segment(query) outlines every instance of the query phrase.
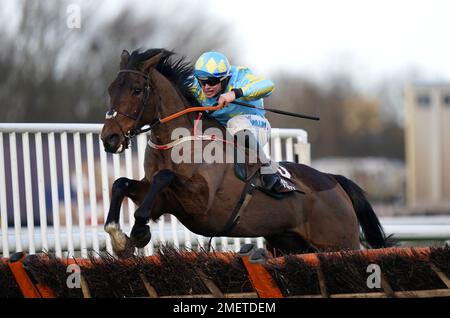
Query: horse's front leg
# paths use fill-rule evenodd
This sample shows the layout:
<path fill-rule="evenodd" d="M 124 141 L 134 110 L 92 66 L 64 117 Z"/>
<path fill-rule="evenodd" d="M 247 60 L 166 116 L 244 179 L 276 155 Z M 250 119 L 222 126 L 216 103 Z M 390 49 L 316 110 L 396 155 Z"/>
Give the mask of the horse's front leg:
<path fill-rule="evenodd" d="M 113 184 L 112 189 L 110 206 L 106 222 L 104 228 L 105 230 L 110 236 L 114 252 L 119 255 L 128 252 L 132 253 L 134 249 L 127 235 L 122 232 L 119 224 L 121 203 L 126 195 L 136 203 L 140 204 L 148 191 L 149 183 L 142 181 L 134 180 L 123 177 L 116 180 Z"/>
<path fill-rule="evenodd" d="M 169 170 L 160 170 L 153 178 L 149 190 L 142 203 L 136 211 L 134 215 L 135 219 L 135 223 L 130 234 L 133 245 L 138 248 L 143 248 L 151 241 L 151 235 L 150 228 L 147 224 L 150 220 L 151 215 L 158 195 L 173 182 L 174 176 L 173 172 Z"/>

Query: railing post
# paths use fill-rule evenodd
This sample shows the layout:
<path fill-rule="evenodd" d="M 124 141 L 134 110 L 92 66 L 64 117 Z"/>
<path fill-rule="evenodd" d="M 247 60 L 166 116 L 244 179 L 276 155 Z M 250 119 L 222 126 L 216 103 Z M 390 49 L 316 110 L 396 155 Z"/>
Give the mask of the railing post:
<path fill-rule="evenodd" d="M 70 179 L 69 156 L 68 145 L 67 132 L 62 132 L 60 136 L 61 138 L 61 144 L 62 166 L 63 179 L 64 197 L 65 221 L 65 227 L 67 235 L 67 240 L 69 256 L 72 257 L 74 256 L 74 246 L 72 234 L 73 229 L 72 216 L 71 186 Z"/>
<path fill-rule="evenodd" d="M 297 154 L 298 158 L 298 163 L 301 163 L 307 165 L 311 165 L 310 143 L 304 141 L 303 138 L 297 138 L 297 142 L 295 145 L 295 153 Z"/>
<path fill-rule="evenodd" d="M 82 164 L 82 155 L 81 148 L 80 133 L 74 133 L 74 146 L 75 166 L 76 182 L 77 192 L 78 217 L 80 233 L 81 256 L 85 258 L 87 257 L 87 253 L 86 232 L 85 230 L 86 226 L 85 208 L 84 197 L 83 185 Z"/>
<path fill-rule="evenodd" d="M 59 196 L 57 176 L 56 155 L 56 150 L 54 133 L 50 132 L 48 135 L 49 149 L 49 156 L 50 174 L 52 206 L 53 225 L 53 229 L 55 246 L 55 253 L 57 257 L 62 257 L 62 248 L 60 238 L 60 227 L 59 204 Z"/>
<path fill-rule="evenodd" d="M 32 187 L 31 172 L 31 167 L 30 152 L 29 133 L 25 132 L 27 133 L 22 133 L 22 142 L 23 160 L 25 187 L 26 211 L 27 220 L 28 238 L 28 253 L 32 254 L 36 253 L 35 252 L 34 221 Z"/>
<path fill-rule="evenodd" d="M 90 215 L 92 239 L 92 247 L 95 252 L 99 253 L 99 242 L 97 230 L 98 225 L 97 212 L 97 191 L 96 186 L 94 152 L 93 133 L 87 133 L 86 137 L 87 159 L 88 171 L 89 193 L 90 211 Z"/>
<path fill-rule="evenodd" d="M 20 200 L 20 196 L 18 174 L 18 163 L 17 152 L 16 133 L 12 132 L 14 133 L 10 133 L 9 146 L 10 144 L 11 168 L 12 187 L 13 199 L 14 227 L 15 231 L 15 242 L 16 252 L 20 252 L 23 250 L 22 247 L 21 237 L 22 233 L 21 228 L 21 221 Z"/>
<path fill-rule="evenodd" d="M 39 208 L 41 239 L 42 244 L 41 249 L 44 250 L 48 250 L 47 227 L 47 214 L 46 207 L 45 186 L 44 167 L 43 152 L 42 137 L 42 133 L 38 132 L 40 133 L 35 133 L 36 159 L 37 174 L 38 188 Z"/>
<path fill-rule="evenodd" d="M 3 144 L 3 134 L 0 130 L 0 188 L 5 190 L 0 191 L 0 199 L 1 229 L 3 234 L 2 237 L 2 249 L 3 257 L 9 257 L 9 251 L 8 230 L 8 225 L 7 206 L 6 197 L 7 199 L 6 190 L 5 169 L 4 164 L 5 160 Z"/>
<path fill-rule="evenodd" d="M 101 167 L 102 189 L 103 208 L 104 224 L 107 218 L 109 207 L 109 194 L 110 188 L 109 190 L 107 159 L 107 155 L 103 148 L 102 142 L 99 135 L 98 143 L 99 141 L 100 161 Z M 106 244 L 107 252 L 111 254 L 113 253 L 113 251 L 110 237 L 107 234 L 106 239 Z"/>

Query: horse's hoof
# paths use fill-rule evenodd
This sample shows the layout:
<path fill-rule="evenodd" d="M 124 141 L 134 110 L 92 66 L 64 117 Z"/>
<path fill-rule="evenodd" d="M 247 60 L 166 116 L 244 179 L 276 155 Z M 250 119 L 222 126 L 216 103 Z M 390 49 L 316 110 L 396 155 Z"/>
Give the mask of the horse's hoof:
<path fill-rule="evenodd" d="M 151 240 L 151 236 L 150 227 L 147 225 L 143 225 L 145 226 L 135 224 L 133 227 L 130 235 L 133 242 L 133 245 L 138 248 L 142 248 L 146 246 L 150 241 Z"/>
<path fill-rule="evenodd" d="M 114 252 L 118 255 L 124 253 L 129 253 L 129 250 L 133 249 L 129 238 L 126 234 L 122 232 L 119 225 L 113 222 L 106 225 L 105 226 L 105 231 L 110 235 L 112 247 Z"/>

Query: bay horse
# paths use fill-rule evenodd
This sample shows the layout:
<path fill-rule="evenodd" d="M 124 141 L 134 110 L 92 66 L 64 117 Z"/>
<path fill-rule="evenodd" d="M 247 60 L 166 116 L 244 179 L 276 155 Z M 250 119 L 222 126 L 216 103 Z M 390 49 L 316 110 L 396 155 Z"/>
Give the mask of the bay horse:
<path fill-rule="evenodd" d="M 287 194 L 281 199 L 272 197 L 260 191 L 254 191 L 250 200 L 236 222 L 224 230 L 244 192 L 247 183 L 236 177 L 233 163 L 229 161 L 222 163 L 175 163 L 171 158 L 171 150 L 163 147 L 151 147 L 147 145 L 144 162 L 145 176 L 142 180 L 133 180 L 123 177 L 116 180 L 112 186 L 110 207 L 104 230 L 110 235 L 114 251 L 119 255 L 145 246 L 152 239 L 148 221 L 157 219 L 165 213 L 170 213 L 192 232 L 205 236 L 250 237 L 265 237 L 267 248 L 284 253 L 300 253 L 323 250 L 360 249 L 360 227 L 369 246 L 373 248 L 387 247 L 387 241 L 382 227 L 362 189 L 346 177 L 321 172 L 306 165 L 289 162 L 282 163 L 301 190 Z M 164 49 L 150 49 L 146 51 L 136 50 L 131 54 L 125 50 L 121 53 L 120 70 L 108 89 L 110 97 L 110 109 L 106 115 L 101 137 L 106 152 L 121 153 L 126 149 L 133 137 L 151 127 L 151 145 L 164 145 L 172 142 L 171 133 L 174 129 L 183 127 L 192 131 L 200 112 L 191 112 L 155 126 L 158 120 L 194 106 L 200 106 L 191 91 L 193 68 L 184 58 L 173 59 L 173 53 Z M 129 238 L 119 227 L 120 208 L 124 197 L 130 198 L 138 207 L 134 214 L 135 222 Z M 218 122 L 206 114 L 202 120 L 203 128 L 213 127 L 226 134 L 226 129 Z M 206 140 L 201 142 L 203 148 L 218 141 Z M 226 148 L 235 146 L 223 142 L 220 147 Z"/>

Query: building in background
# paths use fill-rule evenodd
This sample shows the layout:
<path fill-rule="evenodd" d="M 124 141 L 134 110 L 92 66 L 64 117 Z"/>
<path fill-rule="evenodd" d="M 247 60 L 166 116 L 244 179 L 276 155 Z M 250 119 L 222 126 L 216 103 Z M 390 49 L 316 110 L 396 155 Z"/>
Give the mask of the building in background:
<path fill-rule="evenodd" d="M 406 195 L 408 204 L 411 208 L 420 209 L 424 211 L 443 211 L 450 212 L 450 84 L 433 85 L 429 84 L 406 84 L 405 89 L 405 133 L 406 143 L 407 191 Z"/>
<path fill-rule="evenodd" d="M 403 161 L 380 157 L 328 157 L 313 160 L 312 165 L 314 168 L 324 172 L 343 175 L 356 183 L 366 192 L 371 203 L 379 205 L 390 205 L 395 206 L 395 210 L 399 214 L 405 211 L 399 209 L 399 206 L 404 206 L 405 202 L 404 194 L 405 192 L 405 169 Z M 378 208 L 376 213 L 380 212 Z"/>

